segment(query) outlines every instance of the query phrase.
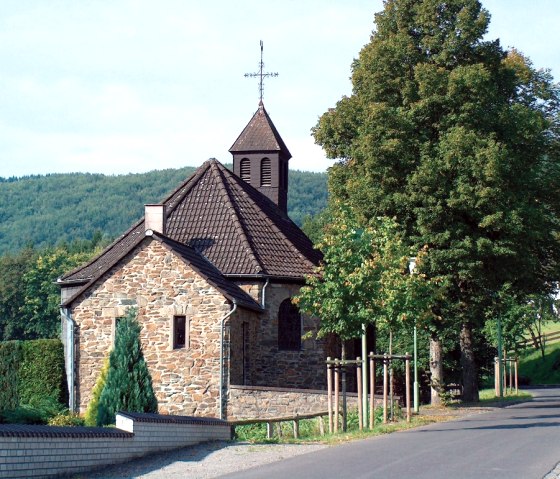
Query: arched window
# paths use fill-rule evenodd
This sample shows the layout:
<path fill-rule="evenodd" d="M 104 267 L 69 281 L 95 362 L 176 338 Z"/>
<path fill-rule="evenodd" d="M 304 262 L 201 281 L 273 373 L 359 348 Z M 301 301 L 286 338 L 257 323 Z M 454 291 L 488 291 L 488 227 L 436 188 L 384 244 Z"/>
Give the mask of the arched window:
<path fill-rule="evenodd" d="M 263 158 L 261 161 L 261 167 L 260 186 L 271 186 L 271 160 L 268 158 Z"/>
<path fill-rule="evenodd" d="M 248 183 L 250 183 L 251 176 L 250 165 L 250 160 L 247 158 L 242 158 L 240 162 L 240 175 L 241 179 Z"/>
<path fill-rule="evenodd" d="M 302 333 L 301 328 L 301 316 L 296 306 L 292 303 L 290 298 L 283 301 L 280 305 L 278 315 L 278 346 L 279 350 L 286 350 L 299 351 L 301 348 L 301 337 Z"/>

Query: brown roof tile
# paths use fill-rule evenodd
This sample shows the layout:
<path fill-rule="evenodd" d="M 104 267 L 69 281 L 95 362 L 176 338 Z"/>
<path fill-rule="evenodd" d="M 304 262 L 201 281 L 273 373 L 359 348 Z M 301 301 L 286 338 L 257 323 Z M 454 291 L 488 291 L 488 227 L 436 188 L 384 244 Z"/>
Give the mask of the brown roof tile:
<path fill-rule="evenodd" d="M 250 121 L 229 150 L 231 152 L 272 151 L 282 151 L 286 154 L 288 158 L 292 158 L 288 149 L 265 109 L 262 102 Z"/>
<path fill-rule="evenodd" d="M 166 205 L 167 216 L 166 225 L 166 236 L 174 241 L 191 247 L 213 264 L 223 275 L 232 277 L 255 275 L 302 280 L 306 274 L 312 274 L 321 257 L 320 253 L 314 249 L 310 240 L 305 235 L 272 201 L 228 170 L 215 159 L 207 161 L 186 181 L 161 203 Z M 93 260 L 59 279 L 59 283 L 66 285 L 89 282 L 93 279 L 98 278 L 138 244 L 144 236 L 144 222 L 140 221 Z"/>

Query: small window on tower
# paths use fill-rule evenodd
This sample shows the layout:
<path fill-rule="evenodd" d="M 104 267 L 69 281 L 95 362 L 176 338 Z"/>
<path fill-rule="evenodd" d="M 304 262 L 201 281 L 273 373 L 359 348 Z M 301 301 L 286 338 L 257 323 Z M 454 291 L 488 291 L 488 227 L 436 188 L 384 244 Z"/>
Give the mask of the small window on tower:
<path fill-rule="evenodd" d="M 250 160 L 247 158 L 242 158 L 240 162 L 240 175 L 241 179 L 248 183 L 250 183 L 251 176 L 250 167 Z"/>
<path fill-rule="evenodd" d="M 186 316 L 174 316 L 173 321 L 173 348 L 176 349 L 184 348 L 188 346 L 187 329 L 187 325 Z"/>
<path fill-rule="evenodd" d="M 271 178 L 271 160 L 268 158 L 263 158 L 261 161 L 261 177 L 260 186 L 271 186 L 272 183 Z"/>

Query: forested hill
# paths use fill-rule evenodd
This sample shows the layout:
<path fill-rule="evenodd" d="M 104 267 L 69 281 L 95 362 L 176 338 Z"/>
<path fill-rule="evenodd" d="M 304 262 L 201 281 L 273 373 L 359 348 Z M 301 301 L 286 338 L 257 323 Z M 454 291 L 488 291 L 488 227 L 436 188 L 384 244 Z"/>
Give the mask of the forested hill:
<path fill-rule="evenodd" d="M 96 232 L 101 232 L 106 238 L 113 238 L 122 233 L 143 215 L 145 204 L 159 202 L 195 171 L 192 166 L 180 169 L 167 169 L 138 174 L 111 176 L 99 174 L 54 174 L 5 179 L 0 177 L 0 255 L 9 252 L 16 252 L 26 246 L 43 247 L 83 239 L 91 239 Z M 325 173 L 290 171 L 289 180 L 289 216 L 300 226 L 305 215 L 317 213 L 326 206 L 327 193 Z"/>

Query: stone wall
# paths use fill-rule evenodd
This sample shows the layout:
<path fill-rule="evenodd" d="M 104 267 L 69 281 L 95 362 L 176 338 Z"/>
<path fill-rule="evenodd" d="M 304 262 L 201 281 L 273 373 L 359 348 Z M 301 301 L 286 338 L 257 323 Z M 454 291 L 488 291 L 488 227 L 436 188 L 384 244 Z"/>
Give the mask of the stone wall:
<path fill-rule="evenodd" d="M 72 316 L 77 325 L 76 343 L 78 392 L 77 397 L 80 412 L 84 412 L 104 359 L 112 348 L 116 318 L 124 316 L 128 307 L 133 306 L 138 308 L 138 318 L 142 327 L 141 338 L 144 354 L 152 377 L 160 412 L 164 413 L 219 417 L 219 371 L 220 319 L 232 309 L 225 297 L 156 240 L 147 239 L 115 267 L 109 271 L 91 288 L 73 304 Z M 173 315 L 183 315 L 187 316 L 188 342 L 185 348 L 173 349 Z M 235 316 L 242 317 L 244 310 L 240 308 Z"/>
<path fill-rule="evenodd" d="M 51 477 L 82 472 L 125 461 L 154 452 L 169 450 L 212 440 L 230 440 L 231 428 L 226 422 L 213 419 L 209 419 L 120 413 L 117 417 L 117 428 L 103 428 L 0 425 L 0 479 Z"/>
<path fill-rule="evenodd" d="M 299 351 L 284 351 L 278 349 L 278 310 L 282 301 L 295 295 L 299 292 L 301 285 L 297 284 L 282 284 L 270 283 L 266 290 L 266 311 L 259 316 L 259 322 L 252 337 L 253 345 L 258 346 L 251 350 L 253 375 L 249 384 L 256 386 L 266 386 L 313 389 L 321 389 L 326 388 L 326 375 L 324 368 L 326 358 L 324 341 L 313 339 L 303 340 Z M 302 315 L 302 335 L 309 333 L 314 337 L 319 327 L 319 319 Z"/>
<path fill-rule="evenodd" d="M 313 390 L 282 388 L 271 388 L 255 386 L 235 386 L 230 386 L 228 400 L 227 419 L 231 421 L 245 419 L 261 419 L 287 417 L 323 412 L 328 410 L 327 400 L 328 396 L 326 390 Z M 347 396 L 348 407 L 357 407 L 357 395 L 349 392 Z"/>

